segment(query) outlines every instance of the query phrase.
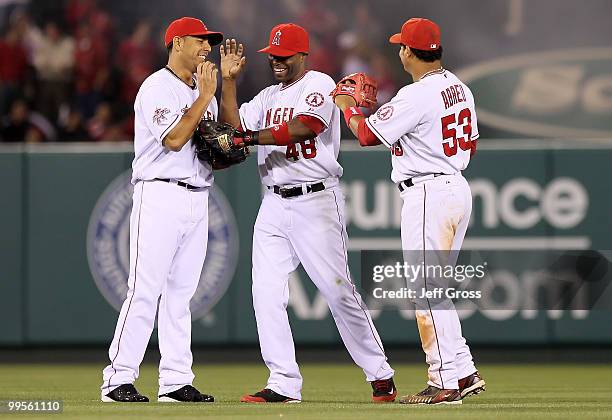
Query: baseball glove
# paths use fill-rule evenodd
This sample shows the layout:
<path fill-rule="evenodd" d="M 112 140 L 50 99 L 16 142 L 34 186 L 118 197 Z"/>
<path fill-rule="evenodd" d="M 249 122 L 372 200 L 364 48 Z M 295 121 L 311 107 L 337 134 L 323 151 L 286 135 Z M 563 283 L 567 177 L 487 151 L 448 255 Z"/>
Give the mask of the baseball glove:
<path fill-rule="evenodd" d="M 356 102 L 356 106 L 370 108 L 375 106 L 377 102 L 376 96 L 377 92 L 377 82 L 364 73 L 353 73 L 341 79 L 337 84 L 335 89 L 330 94 L 334 99 L 339 95 L 347 95 L 352 97 Z"/>
<path fill-rule="evenodd" d="M 199 125 L 194 134 L 193 139 L 197 156 L 202 161 L 207 162 L 215 169 L 221 169 L 243 162 L 249 154 L 249 149 L 245 147 L 234 145 L 234 137 L 236 130 L 231 125 L 211 120 L 202 120 Z"/>

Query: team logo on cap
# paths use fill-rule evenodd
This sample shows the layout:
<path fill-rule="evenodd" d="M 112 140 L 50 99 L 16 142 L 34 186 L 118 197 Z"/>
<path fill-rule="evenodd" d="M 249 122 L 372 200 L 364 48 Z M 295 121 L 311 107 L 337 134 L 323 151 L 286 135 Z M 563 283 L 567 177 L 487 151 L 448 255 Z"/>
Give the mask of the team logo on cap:
<path fill-rule="evenodd" d="M 273 45 L 280 46 L 280 38 L 282 33 L 279 29 L 275 34 L 275 35 L 271 43 Z"/>
<path fill-rule="evenodd" d="M 377 116 L 379 120 L 384 121 L 389 119 L 393 115 L 393 111 L 394 109 L 392 105 L 386 105 L 382 107 L 376 112 L 376 116 Z"/>
<path fill-rule="evenodd" d="M 318 107 L 324 104 L 324 98 L 322 94 L 318 92 L 313 92 L 308 95 L 305 100 L 308 105 L 312 107 Z"/>
<path fill-rule="evenodd" d="M 111 306 L 119 311 L 127 293 L 127 282 L 129 271 L 129 237 L 133 187 L 130 181 L 132 171 L 126 171 L 112 182 L 101 195 L 90 217 L 87 238 L 87 253 L 90 270 L 96 285 L 100 292 Z M 238 252 L 238 236 L 236 223 L 231 207 L 221 191 L 213 187 L 210 191 L 209 200 L 209 212 L 208 249 L 198 285 L 190 304 L 192 319 L 198 319 L 207 314 L 226 293 L 236 268 Z"/>
<path fill-rule="evenodd" d="M 430 48 L 433 49 L 437 49 L 437 45 L 436 43 L 432 43 L 431 45 L 430 43 Z"/>

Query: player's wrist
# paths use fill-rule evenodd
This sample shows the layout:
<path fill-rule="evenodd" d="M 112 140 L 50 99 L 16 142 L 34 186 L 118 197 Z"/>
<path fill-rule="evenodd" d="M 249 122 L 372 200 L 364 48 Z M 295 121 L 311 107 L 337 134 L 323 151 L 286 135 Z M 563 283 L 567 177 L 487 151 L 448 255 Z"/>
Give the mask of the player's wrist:
<path fill-rule="evenodd" d="M 291 144 L 291 139 L 287 122 L 271 127 L 271 134 L 274 140 L 276 146 L 287 146 Z"/>
<path fill-rule="evenodd" d="M 358 116 L 365 117 L 358 107 L 354 106 L 350 106 L 343 110 L 343 114 L 345 121 L 346 125 L 350 128 L 350 121 L 352 117 Z"/>
<path fill-rule="evenodd" d="M 256 145 L 259 144 L 259 131 L 253 131 L 249 130 L 241 131 L 236 130 L 234 134 L 234 138 L 233 141 L 235 145 L 244 146 Z"/>
<path fill-rule="evenodd" d="M 208 91 L 205 87 L 201 89 L 200 88 L 198 97 L 192 105 L 193 109 L 197 102 L 197 111 L 201 111 L 201 115 L 204 115 L 211 101 L 215 94 L 215 92 Z"/>

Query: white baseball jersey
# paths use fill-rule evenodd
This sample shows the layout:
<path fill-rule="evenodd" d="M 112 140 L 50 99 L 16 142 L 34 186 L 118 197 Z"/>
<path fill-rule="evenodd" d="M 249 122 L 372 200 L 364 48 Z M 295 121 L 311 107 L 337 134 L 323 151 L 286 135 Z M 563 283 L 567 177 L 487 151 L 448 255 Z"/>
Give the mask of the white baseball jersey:
<path fill-rule="evenodd" d="M 199 91 L 194 80 L 193 88 L 189 86 L 168 69 L 164 68 L 154 73 L 143 82 L 136 97 L 134 108 L 135 114 L 135 136 L 134 141 L 135 157 L 132 165 L 133 169 L 132 184 L 140 180 L 151 180 L 157 178 L 177 179 L 197 187 L 206 187 L 211 185 L 213 181 L 212 169 L 209 164 L 201 162 L 194 153 L 193 145 L 190 140 L 179 152 L 172 151 L 162 146 L 162 140 L 179 122 L 183 114 L 187 112 L 199 95 Z M 216 99 L 213 97 L 203 118 L 212 119 L 217 119 L 218 107 Z"/>
<path fill-rule="evenodd" d="M 197 187 L 209 187 L 213 180 L 210 166 L 197 160 L 191 141 L 176 153 L 163 147 L 162 140 L 172 130 L 199 95 L 198 87 L 190 87 L 167 69 L 162 69 L 147 78 L 138 92 L 135 103 L 135 155 L 132 180 L 134 185 L 133 204 L 130 220 L 130 258 L 127 296 L 122 306 L 108 354 L 110 363 L 103 371 L 101 401 L 112 402 L 108 394 L 122 384 L 131 384 L 136 380 L 157 315 L 159 344 L 161 358 L 159 366 L 159 396 L 193 383 L 191 344 L 191 316 L 189 304 L 199 282 L 206 254 L 208 235 L 208 200 L 209 188 L 189 189 L 177 184 L 152 180 L 156 178 L 180 180 Z M 214 97 L 204 117 L 214 119 L 217 114 L 217 105 Z"/>
<path fill-rule="evenodd" d="M 449 71 L 442 69 L 426 74 L 418 81 L 401 89 L 394 98 L 367 119 L 366 123 L 382 143 L 392 149 L 392 180 L 397 183 L 416 176 L 441 173 L 447 176 L 427 177 L 402 190 L 401 234 L 403 250 L 454 251 L 454 255 L 460 250 L 468 227 L 472 206 L 471 192 L 467 181 L 460 172 L 468 166 L 473 141 L 479 137 L 473 96 L 468 87 Z M 460 321 L 454 307 L 432 307 L 428 299 L 417 299 L 415 303 L 417 324 L 428 364 L 428 384 L 442 389 L 457 389 L 459 380 L 476 372 L 471 352 L 461 331 Z M 421 288 L 431 290 L 431 284 L 423 281 Z M 410 260 L 410 252 L 404 255 L 411 265 L 419 262 Z"/>
<path fill-rule="evenodd" d="M 337 161 L 340 145 L 340 126 L 339 111 L 328 94 L 336 87 L 333 79 L 324 73 L 308 70 L 300 79 L 287 86 L 280 84 L 271 86 L 263 90 L 250 101 L 242 105 L 239 110 L 242 128 L 253 130 L 260 130 L 286 122 L 300 115 L 312 116 L 322 121 L 326 129 L 312 140 L 307 140 L 288 146 L 258 145 L 258 166 L 263 185 L 267 186 L 280 185 L 292 185 L 322 180 L 331 177 L 341 177 L 343 169 Z"/>
<path fill-rule="evenodd" d="M 320 120 L 327 128 L 314 139 L 289 146 L 258 146 L 258 166 L 263 184 L 284 186 L 307 183 L 333 178 L 332 182 L 327 182 L 323 190 L 288 199 L 266 189 L 254 227 L 253 242 L 252 294 L 262 357 L 271 371 L 265 387 L 290 398 L 301 400 L 302 377 L 296 360 L 292 334 L 287 313 L 289 279 L 300 263 L 329 304 L 342 339 L 353 359 L 363 370 L 368 381 L 391 378 L 394 372 L 387 362 L 381 342 L 370 315 L 351 279 L 347 263 L 347 242 L 343 194 L 336 180 L 342 175 L 342 168 L 337 161 L 340 144 L 340 113 L 329 94 L 335 87 L 334 81 L 326 74 L 310 70 L 301 78 L 288 86 L 274 85 L 263 90 L 251 101 L 240 106 L 241 127 L 251 130 L 259 130 L 283 123 L 301 115 L 311 116 Z"/>
<path fill-rule="evenodd" d="M 448 70 L 442 69 L 425 75 L 422 79 L 399 90 L 392 100 L 379 108 L 377 112 L 367 118 L 366 123 L 381 142 L 392 149 L 392 163 L 393 167 L 391 179 L 397 183 L 415 176 L 438 173 L 453 174 L 466 169 L 470 159 L 471 141 L 479 138 L 473 94 L 469 88 Z"/>

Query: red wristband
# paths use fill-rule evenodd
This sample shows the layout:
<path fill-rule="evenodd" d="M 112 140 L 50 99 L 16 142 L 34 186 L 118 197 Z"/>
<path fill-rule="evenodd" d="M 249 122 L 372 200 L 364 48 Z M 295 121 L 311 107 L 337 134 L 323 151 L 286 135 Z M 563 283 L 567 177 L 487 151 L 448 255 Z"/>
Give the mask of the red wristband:
<path fill-rule="evenodd" d="M 287 146 L 292 143 L 290 137 L 289 130 L 287 122 L 271 127 L 271 133 L 276 145 L 281 146 Z"/>
<path fill-rule="evenodd" d="M 354 116 L 361 115 L 359 116 L 364 116 L 364 114 L 360 111 L 358 107 L 354 106 L 355 107 L 350 107 L 345 109 L 343 112 L 344 118 L 347 126 L 350 128 L 350 119 Z"/>

